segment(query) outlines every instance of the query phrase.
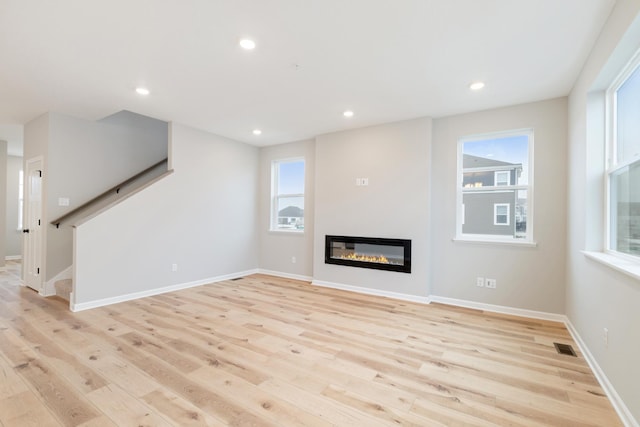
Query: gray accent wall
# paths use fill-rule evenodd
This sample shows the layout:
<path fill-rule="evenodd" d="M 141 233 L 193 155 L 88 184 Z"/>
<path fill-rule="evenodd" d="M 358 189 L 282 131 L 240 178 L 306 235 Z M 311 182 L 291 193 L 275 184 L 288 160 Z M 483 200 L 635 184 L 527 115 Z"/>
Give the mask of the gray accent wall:
<path fill-rule="evenodd" d="M 566 314 L 601 369 L 636 421 L 635 426 L 640 422 L 640 290 L 640 280 L 627 275 L 586 257 L 583 251 L 601 252 L 604 247 L 604 220 L 605 132 L 605 90 L 625 65 L 640 47 L 640 1 L 618 0 L 569 97 L 569 174 L 567 275 L 566 282 Z M 603 339 L 604 327 L 608 329 L 608 344 Z"/>
<path fill-rule="evenodd" d="M 316 137 L 315 216 L 313 281 L 352 286 L 419 297 L 429 296 L 429 282 L 431 271 L 430 236 L 431 140 L 431 118 L 423 118 L 323 135 Z M 412 274 L 367 269 L 328 264 L 324 262 L 325 235 L 336 235 L 408 239 L 412 240 Z M 356 186 L 356 178 L 368 178 L 368 186 Z"/>
<path fill-rule="evenodd" d="M 567 165 L 566 146 L 567 124 L 567 99 L 562 98 L 545 101 L 436 119 L 433 123 L 431 224 L 433 277 L 432 294 L 436 296 L 551 313 L 563 313 L 565 298 L 565 242 L 562 237 L 566 231 L 566 183 Z M 533 225 L 533 236 L 538 246 L 532 247 L 498 244 L 484 244 L 453 241 L 456 234 L 457 148 L 460 138 L 473 135 L 529 128 L 534 130 L 534 176 L 533 213 L 529 209 L 528 226 Z M 497 279 L 497 289 L 480 288 L 476 286 L 476 277 Z"/>
<path fill-rule="evenodd" d="M 85 304 L 112 298 L 120 298 L 129 294 L 152 293 L 164 287 L 205 280 L 258 268 L 259 247 L 256 230 L 258 207 L 257 187 L 259 164 L 259 149 L 254 147 L 174 123 L 170 129 L 173 173 L 100 214 L 77 226 L 75 230 L 74 295 L 76 304 Z M 178 271 L 171 271 L 174 263 Z"/>
<path fill-rule="evenodd" d="M 6 204 L 6 228 L 5 243 L 6 241 L 5 255 L 13 257 L 21 256 L 22 251 L 22 232 L 18 228 L 19 198 L 19 172 L 23 167 L 23 158 L 16 156 L 7 156 L 7 181 Z"/>
<path fill-rule="evenodd" d="M 315 140 L 309 140 L 273 146 L 260 148 L 260 164 L 258 188 L 260 213 L 258 223 L 258 233 L 260 245 L 260 255 L 259 264 L 261 269 L 297 276 L 309 277 L 313 276 L 313 252 L 315 197 Z M 305 201 L 304 214 L 305 226 L 304 233 L 295 233 L 279 231 L 270 231 L 271 197 L 271 165 L 274 160 L 282 160 L 292 158 L 305 158 Z"/>

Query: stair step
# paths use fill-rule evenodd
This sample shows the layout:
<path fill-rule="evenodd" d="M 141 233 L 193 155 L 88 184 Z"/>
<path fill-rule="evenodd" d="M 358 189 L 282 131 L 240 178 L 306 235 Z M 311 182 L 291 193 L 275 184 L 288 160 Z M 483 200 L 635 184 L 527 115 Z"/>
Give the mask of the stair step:
<path fill-rule="evenodd" d="M 68 301 L 70 300 L 70 294 L 72 291 L 72 279 L 66 279 L 55 282 L 54 284 L 56 295 Z"/>

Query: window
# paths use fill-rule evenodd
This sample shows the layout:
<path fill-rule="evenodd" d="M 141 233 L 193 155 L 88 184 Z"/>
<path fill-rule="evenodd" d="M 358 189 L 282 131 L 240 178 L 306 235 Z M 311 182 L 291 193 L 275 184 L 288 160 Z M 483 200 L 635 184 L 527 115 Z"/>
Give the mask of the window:
<path fill-rule="evenodd" d="M 508 171 L 496 171 L 495 174 L 495 185 L 498 186 L 502 186 L 509 185 L 510 183 L 510 171 L 506 170 Z"/>
<path fill-rule="evenodd" d="M 640 114 L 640 57 L 637 57 L 608 90 L 608 106 L 609 116 L 608 125 L 607 181 L 608 185 L 607 246 L 608 251 L 624 256 L 640 257 L 640 122 L 638 118 Z"/>
<path fill-rule="evenodd" d="M 24 194 L 24 175 L 22 170 L 20 170 L 18 180 L 18 222 L 17 229 L 20 230 L 23 228 L 23 216 Z"/>
<path fill-rule="evenodd" d="M 494 225 L 509 225 L 510 205 L 501 203 L 499 204 L 494 204 Z"/>
<path fill-rule="evenodd" d="M 520 243 L 532 242 L 532 166 L 533 134 L 532 130 L 520 130 L 484 135 L 467 137 L 460 140 L 458 155 L 458 205 L 457 238 L 462 240 L 503 241 Z"/>
<path fill-rule="evenodd" d="M 273 231 L 283 231 L 302 232 L 304 228 L 304 176 L 305 168 L 304 159 L 290 159 L 286 160 L 280 160 L 272 162 L 272 191 L 271 214 L 271 222 L 270 229 Z"/>

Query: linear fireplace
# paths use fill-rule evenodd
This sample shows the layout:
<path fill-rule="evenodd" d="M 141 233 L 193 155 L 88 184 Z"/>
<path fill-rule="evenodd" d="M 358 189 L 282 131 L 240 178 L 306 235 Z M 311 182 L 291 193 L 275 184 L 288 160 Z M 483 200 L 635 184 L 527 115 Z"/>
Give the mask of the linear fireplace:
<path fill-rule="evenodd" d="M 337 236 L 327 235 L 325 239 L 325 263 L 400 272 L 411 273 L 411 240 L 345 236 Z"/>

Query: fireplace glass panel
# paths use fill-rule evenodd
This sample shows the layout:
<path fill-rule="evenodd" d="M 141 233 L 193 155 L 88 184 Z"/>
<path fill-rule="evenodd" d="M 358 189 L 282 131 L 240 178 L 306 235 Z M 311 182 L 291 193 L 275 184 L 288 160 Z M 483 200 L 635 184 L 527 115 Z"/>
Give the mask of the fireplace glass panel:
<path fill-rule="evenodd" d="M 333 242 L 331 256 L 338 259 L 346 259 L 384 264 L 404 265 L 404 249 L 400 247 L 381 245 L 359 243 L 353 244 L 349 244 L 342 242 Z"/>
<path fill-rule="evenodd" d="M 325 263 L 333 264 L 405 272 L 409 273 L 411 268 L 411 240 L 342 236 L 326 236 L 326 244 Z"/>

